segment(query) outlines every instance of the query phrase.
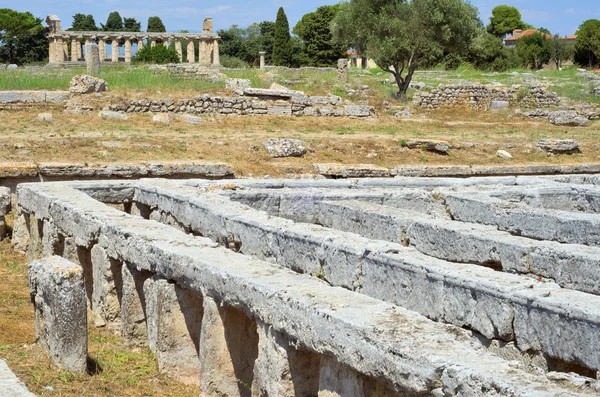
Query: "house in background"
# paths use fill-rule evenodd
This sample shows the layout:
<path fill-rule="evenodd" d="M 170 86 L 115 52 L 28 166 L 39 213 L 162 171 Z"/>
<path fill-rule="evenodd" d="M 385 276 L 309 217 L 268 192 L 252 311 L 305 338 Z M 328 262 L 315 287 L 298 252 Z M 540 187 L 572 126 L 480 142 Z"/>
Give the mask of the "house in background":
<path fill-rule="evenodd" d="M 522 38 L 539 32 L 538 30 L 534 29 L 520 30 L 522 29 L 515 29 L 512 35 L 504 39 L 504 45 L 507 47 L 516 47 L 517 41 Z M 575 45 L 576 34 L 571 36 L 566 36 L 560 39 L 565 40 L 567 44 L 571 45 Z M 553 36 L 549 34 L 545 34 L 547 39 L 552 39 Z"/>
<path fill-rule="evenodd" d="M 366 69 L 364 68 L 373 68 L 378 67 L 373 60 L 363 56 L 359 55 L 356 50 L 351 49 L 347 51 L 347 55 L 349 59 L 350 63 L 350 67 Z"/>

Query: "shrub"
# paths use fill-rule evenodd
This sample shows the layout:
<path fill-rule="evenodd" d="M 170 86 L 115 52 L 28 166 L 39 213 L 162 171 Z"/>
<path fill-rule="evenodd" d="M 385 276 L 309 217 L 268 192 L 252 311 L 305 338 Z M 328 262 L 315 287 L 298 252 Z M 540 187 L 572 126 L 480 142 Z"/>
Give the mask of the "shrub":
<path fill-rule="evenodd" d="M 249 66 L 246 62 L 241 59 L 237 57 L 223 55 L 220 57 L 220 61 L 221 65 L 227 68 L 232 68 L 239 69 L 248 68 Z"/>
<path fill-rule="evenodd" d="M 172 63 L 179 63 L 179 57 L 177 52 L 174 48 L 170 47 L 168 48 L 161 44 L 158 44 L 153 47 L 149 45 L 144 46 L 142 49 L 138 50 L 133 60 L 136 63 L 165 64 Z"/>

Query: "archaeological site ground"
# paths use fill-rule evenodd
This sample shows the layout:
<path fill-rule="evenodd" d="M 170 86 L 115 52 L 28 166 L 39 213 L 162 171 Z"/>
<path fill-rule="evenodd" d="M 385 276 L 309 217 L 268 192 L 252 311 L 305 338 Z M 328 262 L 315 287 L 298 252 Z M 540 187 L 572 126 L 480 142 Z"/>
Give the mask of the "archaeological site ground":
<path fill-rule="evenodd" d="M 113 36 L 97 37 L 88 32 L 56 33 L 51 42 L 51 66 L 0 70 L 0 396 L 370 396 L 600 396 L 600 73 L 575 69 L 484 73 L 469 69 L 416 71 L 406 103 L 393 98 L 397 87 L 384 70 L 349 67 L 345 59 L 335 68 L 274 68 L 230 69 L 219 66 L 218 40 L 208 19 L 200 35 L 200 56 L 183 57 L 186 35 Z M 131 65 L 131 45 L 172 40 L 183 63 L 158 66 Z M 67 46 L 84 40 L 94 50 L 99 62 L 86 65 L 80 46 Z M 106 55 L 109 41 L 125 43 L 125 59 Z"/>

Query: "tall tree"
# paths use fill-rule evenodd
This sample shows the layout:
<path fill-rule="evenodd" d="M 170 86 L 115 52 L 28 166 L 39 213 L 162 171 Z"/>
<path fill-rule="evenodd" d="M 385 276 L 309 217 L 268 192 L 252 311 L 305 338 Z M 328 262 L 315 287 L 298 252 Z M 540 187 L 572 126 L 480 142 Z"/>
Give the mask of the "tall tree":
<path fill-rule="evenodd" d="M 72 31 L 97 31 L 100 29 L 96 25 L 93 15 L 89 14 L 87 15 L 78 13 L 73 16 L 73 20 L 71 28 L 66 29 Z"/>
<path fill-rule="evenodd" d="M 299 37 L 303 42 L 303 50 L 306 63 L 310 66 L 330 66 L 335 64 L 339 58 L 344 57 L 346 48 L 342 45 L 333 41 L 330 25 L 340 8 L 339 4 L 331 6 L 321 6 L 315 11 L 304 15 L 294 28 L 293 33 Z"/>
<path fill-rule="evenodd" d="M 481 32 L 482 25 L 476 8 L 463 0 L 376 0 L 351 0 L 346 3 L 342 3 L 342 7 L 336 16 L 332 26 L 335 38 L 354 48 L 359 52 L 373 58 L 378 66 L 393 75 L 398 86 L 398 97 L 403 100 L 407 100 L 406 93 L 413 75 L 418 67 L 440 59 L 448 52 L 453 51 L 460 55 L 468 49 L 472 40 Z"/>
<path fill-rule="evenodd" d="M 107 31 L 112 32 L 119 31 L 123 31 L 123 21 L 119 13 L 120 12 L 114 11 L 109 14 L 106 24 L 101 24 L 102 31 Z"/>
<path fill-rule="evenodd" d="M 538 32 L 524 37 L 517 41 L 517 53 L 523 60 L 525 66 L 534 68 L 535 69 L 541 69 L 544 65 L 550 61 L 552 54 L 551 40 L 548 39 L 545 34 Z"/>
<path fill-rule="evenodd" d="M 274 42 L 275 23 L 271 21 L 264 21 L 259 23 L 260 35 L 260 51 L 265 51 L 265 60 L 267 64 L 272 64 L 272 58 Z"/>
<path fill-rule="evenodd" d="M 8 8 L 0 9 L 0 40 L 6 48 L 7 55 L 6 56 L 7 63 L 11 64 L 14 60 L 15 54 L 15 43 L 18 37 L 25 34 L 34 34 L 44 29 L 41 24 L 30 12 L 18 12 Z"/>
<path fill-rule="evenodd" d="M 261 51 L 260 39 L 260 29 L 259 25 L 255 23 L 245 29 L 241 28 L 237 25 L 233 25 L 228 29 L 218 31 L 217 33 L 221 38 L 219 48 L 221 55 L 237 58 L 248 64 L 255 64 L 257 61 L 259 51 Z"/>
<path fill-rule="evenodd" d="M 573 58 L 573 45 L 569 44 L 557 34 L 552 37 L 551 43 L 551 59 L 555 64 L 557 69 L 561 69 L 563 62 Z"/>
<path fill-rule="evenodd" d="M 600 64 L 600 20 L 595 19 L 591 19 L 585 21 L 579 28 L 577 32 L 576 31 L 577 37 L 575 43 L 575 62 L 581 65 L 581 66 L 592 67 Z"/>
<path fill-rule="evenodd" d="M 152 16 L 148 18 L 147 28 L 147 32 L 166 32 L 166 29 L 160 17 L 156 16 Z"/>
<path fill-rule="evenodd" d="M 503 39 L 508 34 L 512 33 L 516 29 L 525 29 L 527 26 L 522 20 L 521 14 L 518 9 L 512 6 L 502 5 L 498 5 L 492 11 L 492 15 L 490 18 L 490 24 L 488 24 L 486 29 L 488 33 L 492 34 Z"/>
<path fill-rule="evenodd" d="M 141 30 L 141 23 L 136 20 L 136 18 L 124 18 L 123 21 L 123 31 L 128 32 L 140 32 Z"/>
<path fill-rule="evenodd" d="M 272 60 L 272 64 L 276 66 L 291 66 L 293 51 L 289 26 L 286 14 L 285 13 L 283 7 L 279 7 L 275 24 L 273 48 Z"/>

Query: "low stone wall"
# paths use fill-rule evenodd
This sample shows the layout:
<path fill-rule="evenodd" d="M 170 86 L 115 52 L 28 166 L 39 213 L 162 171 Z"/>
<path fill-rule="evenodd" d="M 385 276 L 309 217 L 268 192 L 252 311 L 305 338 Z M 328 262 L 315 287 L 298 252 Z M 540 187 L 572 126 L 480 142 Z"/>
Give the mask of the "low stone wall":
<path fill-rule="evenodd" d="M 413 105 L 426 109 L 439 109 L 444 108 L 467 107 L 476 110 L 488 110 L 492 101 L 502 101 L 514 106 L 535 107 L 552 107 L 560 105 L 560 100 L 556 93 L 550 92 L 540 86 L 524 87 L 514 86 L 508 89 L 500 87 L 472 84 L 467 85 L 449 85 L 441 86 L 431 91 L 421 91 L 416 93 L 413 99 Z"/>
<path fill-rule="evenodd" d="M 238 96 L 226 97 L 219 97 L 206 94 L 195 98 L 178 100 L 170 98 L 163 100 L 133 100 L 120 104 L 108 105 L 110 110 L 130 113 L 161 112 L 250 116 L 295 116 L 369 118 L 375 115 L 374 107 L 361 105 L 345 105 L 339 96 L 306 96 L 302 93 L 294 91 L 283 91 L 249 88 L 243 91 L 236 92 Z"/>
<path fill-rule="evenodd" d="M 4 109 L 37 104 L 56 104 L 66 102 L 70 97 L 69 91 L 0 91 L 0 109 Z"/>
<path fill-rule="evenodd" d="M 434 258 L 403 245 L 275 217 L 286 216 L 318 220 L 320 211 L 314 206 L 334 197 L 379 197 L 378 207 L 410 205 L 413 214 L 444 206 L 444 197 L 457 196 L 455 189 L 442 190 L 438 181 L 421 181 L 423 191 L 402 190 L 416 182 L 409 180 L 371 180 L 358 185 L 349 181 L 306 181 L 248 180 L 233 184 L 202 181 L 150 181 L 134 182 L 22 184 L 19 188 L 19 204 L 15 232 L 20 247 L 26 245 L 31 259 L 58 254 L 80 265 L 91 311 L 120 333 L 128 343 L 146 345 L 156 353 L 159 367 L 171 375 L 200 385 L 203 394 L 232 396 L 267 395 L 367 395 L 375 397 L 409 395 L 482 395 L 491 390 L 498 396 L 533 395 L 600 395 L 595 380 L 536 366 L 542 352 L 596 369 L 599 364 L 597 332 L 598 295 L 558 288 L 556 284 L 521 275 L 497 272 L 475 264 L 454 263 Z M 484 343 L 470 330 L 474 328 L 512 341 L 506 344 L 493 340 Z M 466 195 L 500 181 L 477 180 L 460 193 Z M 234 201 L 238 200 L 276 212 L 270 215 Z M 122 205 L 126 213 L 97 201 Z M 517 358 L 515 345 L 530 354 Z M 445 220 L 451 226 L 462 223 L 450 220 L 444 209 Z M 532 188 L 546 181 L 528 181 Z"/>

